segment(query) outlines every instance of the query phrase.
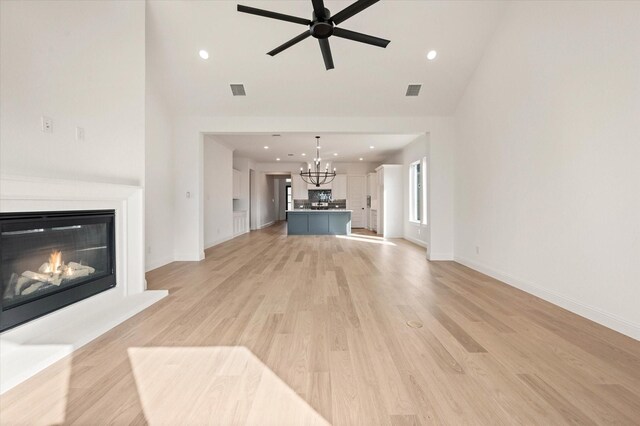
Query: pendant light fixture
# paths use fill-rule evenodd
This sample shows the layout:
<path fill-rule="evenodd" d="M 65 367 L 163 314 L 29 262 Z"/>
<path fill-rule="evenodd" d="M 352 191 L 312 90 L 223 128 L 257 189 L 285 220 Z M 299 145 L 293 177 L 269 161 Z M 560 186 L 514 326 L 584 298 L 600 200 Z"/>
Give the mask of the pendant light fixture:
<path fill-rule="evenodd" d="M 302 166 L 300 170 L 300 176 L 306 183 L 314 185 L 319 188 L 322 184 L 326 184 L 332 182 L 336 175 L 336 167 L 329 171 L 329 162 L 325 162 L 325 166 L 323 170 L 321 166 L 320 148 L 319 141 L 321 136 L 316 136 L 316 156 L 313 161 L 313 164 L 309 162 L 307 171 L 306 172 Z"/>

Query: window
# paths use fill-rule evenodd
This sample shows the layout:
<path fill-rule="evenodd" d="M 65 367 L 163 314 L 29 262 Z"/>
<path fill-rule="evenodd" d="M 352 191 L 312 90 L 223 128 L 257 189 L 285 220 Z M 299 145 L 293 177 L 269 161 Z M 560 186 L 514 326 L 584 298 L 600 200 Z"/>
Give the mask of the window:
<path fill-rule="evenodd" d="M 293 210 L 292 188 L 289 184 L 287 187 L 286 185 L 287 204 L 287 210 Z"/>
<path fill-rule="evenodd" d="M 410 220 L 413 222 L 427 224 L 426 215 L 427 210 L 426 199 L 426 158 L 424 158 L 411 164 L 409 170 L 410 210 Z"/>

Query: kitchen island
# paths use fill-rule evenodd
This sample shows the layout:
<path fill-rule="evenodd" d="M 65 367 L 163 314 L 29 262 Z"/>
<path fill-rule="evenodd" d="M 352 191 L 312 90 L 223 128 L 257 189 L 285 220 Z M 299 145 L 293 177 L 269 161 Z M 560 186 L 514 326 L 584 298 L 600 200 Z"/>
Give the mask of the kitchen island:
<path fill-rule="evenodd" d="M 296 210 L 287 210 L 287 225 L 288 235 L 347 235 L 351 233 L 351 216 L 352 210 L 341 209 L 321 210 L 298 209 Z"/>

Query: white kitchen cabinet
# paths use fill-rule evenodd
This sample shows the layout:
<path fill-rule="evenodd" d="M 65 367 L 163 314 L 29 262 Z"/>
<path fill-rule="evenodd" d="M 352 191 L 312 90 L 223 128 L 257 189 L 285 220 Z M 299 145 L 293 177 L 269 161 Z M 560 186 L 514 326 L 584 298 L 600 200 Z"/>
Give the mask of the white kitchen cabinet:
<path fill-rule="evenodd" d="M 336 175 L 332 183 L 332 198 L 335 200 L 347 200 L 347 175 Z"/>
<path fill-rule="evenodd" d="M 375 210 L 371 210 L 370 213 L 370 227 L 369 229 L 373 231 L 377 231 L 377 211 Z"/>
<path fill-rule="evenodd" d="M 404 230 L 403 207 L 403 184 L 402 175 L 403 165 L 382 165 L 376 169 L 377 175 L 377 233 L 383 235 L 387 238 L 398 238 L 403 236 Z"/>
<path fill-rule="evenodd" d="M 247 211 L 234 211 L 233 216 L 233 236 L 237 236 L 249 232 L 248 223 L 249 223 Z"/>
<path fill-rule="evenodd" d="M 233 199 L 240 199 L 241 197 L 241 178 L 242 174 L 239 170 L 233 169 L 233 175 L 232 188 Z"/>
<path fill-rule="evenodd" d="M 308 194 L 307 183 L 301 178 L 299 174 L 292 174 L 292 194 L 294 200 L 304 200 L 308 199 Z"/>
<path fill-rule="evenodd" d="M 368 175 L 368 184 L 369 194 L 367 194 L 371 196 L 371 209 L 377 209 L 378 199 L 378 182 L 377 173 L 373 172 Z"/>

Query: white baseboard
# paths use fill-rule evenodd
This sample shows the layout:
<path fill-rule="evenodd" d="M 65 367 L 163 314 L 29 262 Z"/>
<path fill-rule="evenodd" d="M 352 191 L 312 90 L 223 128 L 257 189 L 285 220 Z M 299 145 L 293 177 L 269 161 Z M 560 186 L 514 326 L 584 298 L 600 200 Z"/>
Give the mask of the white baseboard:
<path fill-rule="evenodd" d="M 170 263 L 174 261 L 174 257 L 170 255 L 166 255 L 158 259 L 150 260 L 147 261 L 145 267 L 145 272 L 149 272 L 150 271 L 158 268 Z"/>
<path fill-rule="evenodd" d="M 232 235 L 230 236 L 224 237 L 220 239 L 205 244 L 205 250 L 210 248 L 228 241 L 236 237 Z"/>
<path fill-rule="evenodd" d="M 619 332 L 640 341 L 640 325 L 626 320 L 616 315 L 605 311 L 599 308 L 588 305 L 558 293 L 540 287 L 534 284 L 514 277 L 483 264 L 460 256 L 455 256 L 455 261 L 494 278 L 514 287 L 536 296 L 546 301 L 561 307 L 611 329 Z"/>
<path fill-rule="evenodd" d="M 200 252 L 190 252 L 192 253 L 184 252 L 175 252 L 174 255 L 174 261 L 200 261 L 204 259 L 205 258 L 204 251 Z"/>
<path fill-rule="evenodd" d="M 406 240 L 411 242 L 422 247 L 427 248 L 427 246 L 426 242 L 407 236 L 402 237 Z"/>
<path fill-rule="evenodd" d="M 265 224 L 260 225 L 257 229 L 261 229 L 266 228 L 274 224 L 275 222 L 276 221 L 271 221 Z"/>
<path fill-rule="evenodd" d="M 428 253 L 428 259 L 432 261 L 450 261 L 454 260 L 454 255 L 451 253 Z"/>

